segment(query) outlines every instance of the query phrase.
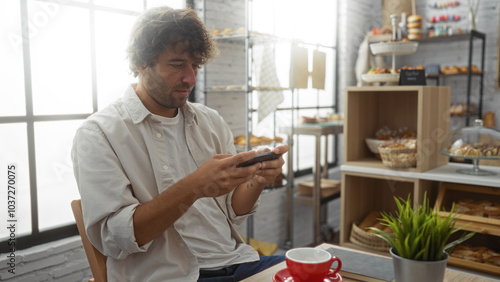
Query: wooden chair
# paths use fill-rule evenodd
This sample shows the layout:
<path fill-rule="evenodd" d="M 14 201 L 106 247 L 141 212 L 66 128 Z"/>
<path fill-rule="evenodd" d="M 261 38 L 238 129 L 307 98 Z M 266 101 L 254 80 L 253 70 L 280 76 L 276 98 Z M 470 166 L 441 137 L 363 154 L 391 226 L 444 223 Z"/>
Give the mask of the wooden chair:
<path fill-rule="evenodd" d="M 84 248 L 90 267 L 92 273 L 94 277 L 88 281 L 102 282 L 106 282 L 107 278 L 106 261 L 107 257 L 105 256 L 94 247 L 89 240 L 86 233 L 83 220 L 83 215 L 82 211 L 81 200 L 72 200 L 71 205 L 75 219 L 81 238 Z"/>

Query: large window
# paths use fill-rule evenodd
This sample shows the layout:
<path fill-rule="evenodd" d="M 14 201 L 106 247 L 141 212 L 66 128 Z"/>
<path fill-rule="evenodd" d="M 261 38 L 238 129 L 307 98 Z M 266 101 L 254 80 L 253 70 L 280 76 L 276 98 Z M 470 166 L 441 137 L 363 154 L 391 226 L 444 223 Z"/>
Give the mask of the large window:
<path fill-rule="evenodd" d="M 253 11 L 257 18 L 251 20 L 252 29 L 265 34 L 273 34 L 279 37 L 289 39 L 297 46 L 307 51 L 309 73 L 313 72 L 313 60 L 315 53 L 324 55 L 325 69 L 325 82 L 324 89 L 313 88 L 312 77 L 308 78 L 308 86 L 295 89 L 293 94 L 284 92 L 283 101 L 277 108 L 275 115 L 270 115 L 259 124 L 255 123 L 252 132 L 257 135 L 266 134 L 266 129 L 282 124 L 289 125 L 293 123 L 297 124 L 302 116 L 311 117 L 325 117 L 329 114 L 338 112 L 338 98 L 336 80 L 337 72 L 337 17 L 338 1 L 324 0 L 309 0 L 306 5 L 303 1 L 276 0 L 270 2 L 265 0 L 254 0 Z M 315 142 L 315 136 L 299 135 L 294 137 L 294 171 L 296 175 L 309 174 L 316 161 L 314 152 Z M 290 44 L 276 44 L 274 48 L 278 78 L 282 87 L 290 86 L 289 77 L 291 51 Z M 329 148 L 328 161 L 331 166 L 337 165 L 338 155 L 336 148 L 338 144 L 337 136 L 329 135 L 328 140 Z M 258 93 L 254 93 L 253 101 L 258 101 Z M 258 120 L 258 113 L 254 113 L 253 120 Z M 258 107 L 258 103 L 254 103 L 254 108 Z M 326 138 L 322 138 L 322 143 L 326 142 Z"/>
<path fill-rule="evenodd" d="M 122 95 L 126 85 L 135 80 L 129 72 L 125 51 L 131 26 L 140 12 L 152 6 L 166 5 L 176 8 L 185 7 L 185 0 L 28 0 L 12 1 L 0 1 L 0 58 L 4 65 L 0 72 L 3 84 L 0 93 L 0 190 L 3 210 L 1 214 L 2 226 L 15 221 L 16 248 L 24 248 L 77 233 L 70 207 L 71 200 L 80 198 L 73 174 L 70 153 L 74 132 L 84 119 Z M 0 230 L 0 252 L 5 252 L 10 248 L 6 241 L 14 235 L 3 226 Z M 15 172 L 15 186 L 12 181 Z M 15 165 L 15 170 L 9 168 Z"/>

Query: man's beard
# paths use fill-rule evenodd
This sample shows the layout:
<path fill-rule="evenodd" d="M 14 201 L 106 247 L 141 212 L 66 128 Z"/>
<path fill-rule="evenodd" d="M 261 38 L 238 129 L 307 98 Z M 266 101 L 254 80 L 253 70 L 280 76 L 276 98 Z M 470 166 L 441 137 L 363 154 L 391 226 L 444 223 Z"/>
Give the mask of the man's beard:
<path fill-rule="evenodd" d="M 178 108 L 184 106 L 186 102 L 187 97 L 178 98 L 174 97 L 174 89 L 188 89 L 192 90 L 192 87 L 189 85 L 184 83 L 173 87 L 168 85 L 155 71 L 148 67 L 147 74 L 143 77 L 144 81 L 145 79 L 144 84 L 148 94 L 151 98 L 153 100 L 160 105 L 166 108 Z"/>

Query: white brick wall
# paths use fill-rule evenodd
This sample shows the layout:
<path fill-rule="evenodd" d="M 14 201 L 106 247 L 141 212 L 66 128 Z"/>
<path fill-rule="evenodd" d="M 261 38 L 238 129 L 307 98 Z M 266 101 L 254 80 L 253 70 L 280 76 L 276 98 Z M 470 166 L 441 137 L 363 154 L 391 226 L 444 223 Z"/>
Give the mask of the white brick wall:
<path fill-rule="evenodd" d="M 59 281 L 63 282 L 76 281 L 83 281 L 87 282 L 92 276 L 84 250 L 79 235 L 23 250 L 16 251 L 15 275 L 9 272 L 9 258 L 3 253 L 0 258 L 0 281 L 36 282 L 39 281 Z"/>

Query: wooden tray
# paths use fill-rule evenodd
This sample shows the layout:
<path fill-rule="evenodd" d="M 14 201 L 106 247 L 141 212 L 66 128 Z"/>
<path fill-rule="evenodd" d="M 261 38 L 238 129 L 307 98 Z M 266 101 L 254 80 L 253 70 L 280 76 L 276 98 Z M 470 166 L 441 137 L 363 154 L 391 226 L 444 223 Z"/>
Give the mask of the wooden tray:
<path fill-rule="evenodd" d="M 326 179 L 322 178 L 320 186 L 321 190 L 321 198 L 324 198 L 340 192 L 341 182 L 338 180 Z M 314 182 L 310 181 L 312 182 L 302 182 L 298 184 L 298 191 L 299 195 L 306 196 L 312 196 L 313 192 Z"/>
<path fill-rule="evenodd" d="M 465 268 L 470 269 L 476 270 L 487 273 L 500 275 L 500 267 L 498 267 L 488 264 L 477 262 L 461 259 L 453 257 L 449 257 L 448 264 Z"/>

